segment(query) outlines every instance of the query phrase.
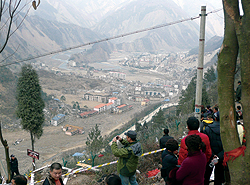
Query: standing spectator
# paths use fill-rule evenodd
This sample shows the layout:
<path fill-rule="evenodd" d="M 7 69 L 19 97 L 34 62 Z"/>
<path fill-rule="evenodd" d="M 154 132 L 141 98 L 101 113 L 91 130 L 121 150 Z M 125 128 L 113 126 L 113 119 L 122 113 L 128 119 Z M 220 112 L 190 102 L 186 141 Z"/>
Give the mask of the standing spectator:
<path fill-rule="evenodd" d="M 223 158 L 224 160 L 224 152 L 222 143 L 220 135 L 220 123 L 218 119 L 219 118 L 215 116 L 214 119 L 214 123 L 210 125 L 208 125 L 204 132 L 209 137 L 211 145 L 212 153 L 212 157 L 214 158 L 219 157 L 218 162 L 215 166 L 215 168 L 214 175 L 215 173 L 214 185 L 222 185 L 223 182 L 225 182 L 224 173 Z M 213 168 L 207 167 L 207 171 L 211 170 L 210 171 L 210 176 L 208 172 L 208 176 L 204 178 L 210 178 Z"/>
<path fill-rule="evenodd" d="M 18 168 L 18 161 L 16 157 L 12 154 L 11 154 L 10 158 L 11 156 L 10 162 L 11 176 L 11 180 L 13 177 L 15 172 L 17 176 L 18 175 L 20 174 Z"/>
<path fill-rule="evenodd" d="M 207 119 L 206 120 L 202 120 L 200 126 L 200 132 L 203 133 L 205 129 L 209 124 L 213 124 L 213 115 L 212 114 L 208 114 L 207 117 Z"/>
<path fill-rule="evenodd" d="M 238 86 L 235 92 L 236 98 L 236 102 L 240 102 L 241 98 L 241 81 L 238 81 Z"/>
<path fill-rule="evenodd" d="M 165 145 L 168 140 L 171 139 L 175 139 L 167 134 L 169 134 L 169 129 L 165 128 L 163 132 L 164 132 L 164 136 L 161 138 L 159 142 L 160 146 L 161 149 L 167 147 Z"/>
<path fill-rule="evenodd" d="M 16 175 L 16 177 L 15 175 L 11 181 L 12 184 L 10 185 L 27 185 L 27 180 L 25 176 L 21 175 Z"/>
<path fill-rule="evenodd" d="M 241 109 L 241 106 L 237 106 L 236 109 L 236 120 L 244 119 L 243 118 L 243 113 Z"/>
<path fill-rule="evenodd" d="M 112 152 L 116 157 L 120 157 L 119 158 L 117 166 L 117 170 L 121 179 L 122 183 L 122 185 L 128 185 L 129 183 L 132 185 L 138 185 L 135 174 L 138 163 L 139 156 L 143 155 L 142 154 L 141 144 L 136 140 L 136 135 L 138 134 L 134 131 L 130 130 L 125 134 L 126 136 L 126 140 L 123 139 L 118 136 L 114 137 L 112 141 L 113 141 L 111 148 Z M 122 148 L 118 149 L 117 142 L 118 139 L 124 146 Z"/>
<path fill-rule="evenodd" d="M 207 114 L 212 114 L 213 112 L 209 104 L 208 106 L 207 104 L 206 109 Z"/>
<path fill-rule="evenodd" d="M 49 175 L 46 178 L 43 184 L 44 185 L 63 185 L 63 182 L 61 177 L 62 173 L 62 165 L 59 163 L 53 163 L 50 167 Z"/>
<path fill-rule="evenodd" d="M 106 185 L 122 185 L 121 180 L 119 176 L 115 174 L 112 174 L 108 175 L 105 179 L 105 181 Z"/>
<path fill-rule="evenodd" d="M 188 155 L 186 159 L 184 159 L 183 163 L 182 163 L 180 168 L 178 169 L 176 173 L 176 177 L 177 181 L 183 181 L 182 185 L 203 185 L 204 183 L 204 177 L 206 166 L 207 160 L 205 154 L 200 150 L 206 150 L 206 147 L 201 138 L 199 135 L 190 135 L 186 137 L 185 142 L 188 151 Z"/>
<path fill-rule="evenodd" d="M 218 118 L 219 121 L 220 116 L 219 112 L 218 107 L 215 107 L 213 108 L 214 116 Z"/>
<path fill-rule="evenodd" d="M 174 168 L 175 168 L 178 162 L 178 160 L 176 156 L 178 153 L 178 143 L 177 141 L 173 139 L 169 139 L 166 144 L 166 151 L 165 149 L 162 155 L 162 164 L 161 175 L 164 179 L 167 185 L 169 181 L 169 172 Z"/>
<path fill-rule="evenodd" d="M 178 164 L 181 165 L 181 164 L 187 156 L 188 152 L 185 142 L 186 137 L 190 136 L 189 135 L 193 135 L 195 134 L 200 136 L 202 140 L 202 141 L 206 146 L 206 150 L 205 154 L 208 162 L 212 154 L 210 146 L 210 142 L 208 136 L 205 134 L 199 132 L 198 130 L 199 126 L 199 122 L 197 118 L 193 117 L 189 117 L 187 121 L 187 127 L 189 131 L 188 130 L 188 136 L 184 137 L 181 141 L 180 149 L 179 151 L 179 155 Z"/>

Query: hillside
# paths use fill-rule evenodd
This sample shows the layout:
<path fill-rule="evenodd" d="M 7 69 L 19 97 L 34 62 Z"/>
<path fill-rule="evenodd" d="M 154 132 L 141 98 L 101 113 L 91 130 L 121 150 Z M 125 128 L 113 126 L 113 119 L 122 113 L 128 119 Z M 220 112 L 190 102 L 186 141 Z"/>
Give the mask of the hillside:
<path fill-rule="evenodd" d="M 29 57 L 35 56 L 53 51 L 78 45 L 88 42 L 97 40 L 99 38 L 98 35 L 89 29 L 85 28 L 72 24 L 65 24 L 58 22 L 45 20 L 39 17 L 35 16 L 28 16 L 24 21 L 22 25 L 11 37 L 8 43 L 6 48 L 2 54 L 0 58 L 1 59 L 5 58 L 10 55 L 14 53 L 14 55 L 6 60 L 7 63 L 12 62 L 16 60 L 25 59 Z M 15 52 L 16 48 L 18 50 Z"/>
<path fill-rule="evenodd" d="M 87 79 L 77 76 L 65 76 L 57 75 L 53 73 L 46 71 L 41 70 L 37 72 L 39 76 L 39 81 L 43 92 L 47 92 L 48 95 L 52 94 L 59 99 L 62 94 L 63 89 L 73 89 L 77 91 L 88 90 L 93 88 L 106 86 L 106 83 L 97 79 Z M 18 75 L 13 73 L 10 69 L 2 67 L 0 69 L 0 116 L 4 124 L 14 124 L 17 120 L 15 114 L 17 103 L 15 96 L 16 96 L 16 86 L 18 78 Z M 71 96 L 73 101 L 79 101 L 77 93 Z"/>

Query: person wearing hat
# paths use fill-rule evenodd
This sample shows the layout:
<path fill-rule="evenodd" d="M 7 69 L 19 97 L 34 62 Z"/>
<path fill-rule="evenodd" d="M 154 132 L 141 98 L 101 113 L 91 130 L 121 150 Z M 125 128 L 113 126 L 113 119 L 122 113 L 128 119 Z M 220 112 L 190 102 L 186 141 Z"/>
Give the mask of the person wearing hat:
<path fill-rule="evenodd" d="M 142 154 L 142 150 L 141 145 L 136 139 L 137 132 L 130 130 L 129 131 L 125 133 L 126 137 L 126 140 L 121 138 L 120 136 L 117 136 L 113 138 L 113 142 L 111 146 L 112 153 L 117 157 L 119 157 L 119 159 L 117 165 L 117 170 L 121 179 L 122 183 L 122 185 L 128 185 L 129 183 L 132 185 L 138 185 L 135 174 L 138 163 L 139 156 L 143 155 Z M 118 148 L 117 144 L 117 140 L 119 140 L 123 146 L 122 148 Z"/>
<path fill-rule="evenodd" d="M 241 99 L 241 81 L 238 81 L 238 86 L 235 92 L 236 96 L 236 100 L 238 103 Z"/>
<path fill-rule="evenodd" d="M 10 162 L 11 176 L 11 180 L 13 177 L 15 172 L 17 176 L 18 175 L 20 174 L 18 168 L 18 161 L 16 157 L 12 154 L 11 154 L 10 158 L 11 156 Z"/>

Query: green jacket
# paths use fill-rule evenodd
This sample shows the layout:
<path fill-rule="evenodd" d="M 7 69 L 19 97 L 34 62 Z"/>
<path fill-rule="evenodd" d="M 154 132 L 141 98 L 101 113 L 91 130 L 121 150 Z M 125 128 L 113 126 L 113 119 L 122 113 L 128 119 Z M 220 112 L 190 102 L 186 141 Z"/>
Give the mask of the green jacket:
<path fill-rule="evenodd" d="M 124 146 L 122 148 L 118 149 L 117 143 L 115 142 L 112 143 L 111 148 L 113 154 L 117 157 L 119 157 L 117 168 L 118 173 L 122 175 L 123 176 L 129 177 L 134 175 L 135 174 L 138 163 L 139 156 L 143 155 L 142 154 L 142 151 L 140 143 L 137 141 L 130 143 L 126 140 L 122 140 L 121 142 Z"/>

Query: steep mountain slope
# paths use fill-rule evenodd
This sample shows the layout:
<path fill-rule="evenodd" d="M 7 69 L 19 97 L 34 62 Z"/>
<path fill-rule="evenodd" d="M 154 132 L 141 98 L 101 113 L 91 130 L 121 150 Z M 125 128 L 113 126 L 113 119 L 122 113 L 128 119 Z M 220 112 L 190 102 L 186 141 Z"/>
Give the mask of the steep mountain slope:
<path fill-rule="evenodd" d="M 43 0 L 40 5 L 39 10 L 35 11 L 33 9 L 30 13 L 30 15 L 37 15 L 43 19 L 56 21 L 69 24 L 76 24 L 76 25 L 89 28 L 97 23 L 101 18 L 121 4 L 125 2 L 129 2 L 130 1 L 120 0 L 107 0 L 103 1 L 97 0 L 76 0 L 72 2 L 72 0 Z"/>
<path fill-rule="evenodd" d="M 112 36 L 130 32 L 140 29 L 142 29 L 154 26 L 165 23 L 176 21 L 181 19 L 188 18 L 187 14 L 183 13 L 182 9 L 178 6 L 171 0 L 167 1 L 161 0 L 156 1 L 146 0 L 137 0 L 129 3 L 121 8 L 116 10 L 112 15 L 110 15 L 99 23 L 97 25 L 94 30 L 99 33 L 105 34 L 109 36 Z M 176 51 L 176 49 L 188 49 L 198 44 L 198 38 L 199 26 L 195 23 L 191 21 L 181 23 L 150 31 L 142 33 L 132 35 L 121 39 L 117 39 L 116 42 L 122 43 L 123 42 L 127 42 L 126 44 L 122 44 L 121 48 L 125 50 L 130 50 L 143 51 L 147 50 L 150 51 L 163 49 L 169 51 Z"/>
<path fill-rule="evenodd" d="M 10 57 L 6 62 L 11 62 L 18 59 L 24 59 L 30 56 L 37 56 L 37 55 L 53 51 L 60 49 L 69 47 L 74 46 L 88 42 L 97 40 L 99 36 L 89 29 L 78 26 L 73 24 L 67 24 L 61 23 L 54 21 L 50 21 L 42 19 L 36 16 L 30 16 L 25 19 L 23 24 L 15 33 L 10 39 L 6 49 L 2 54 L 0 60 L 6 57 L 12 53 L 15 53 L 14 57 Z M 14 52 L 16 48 L 18 51 Z"/>

